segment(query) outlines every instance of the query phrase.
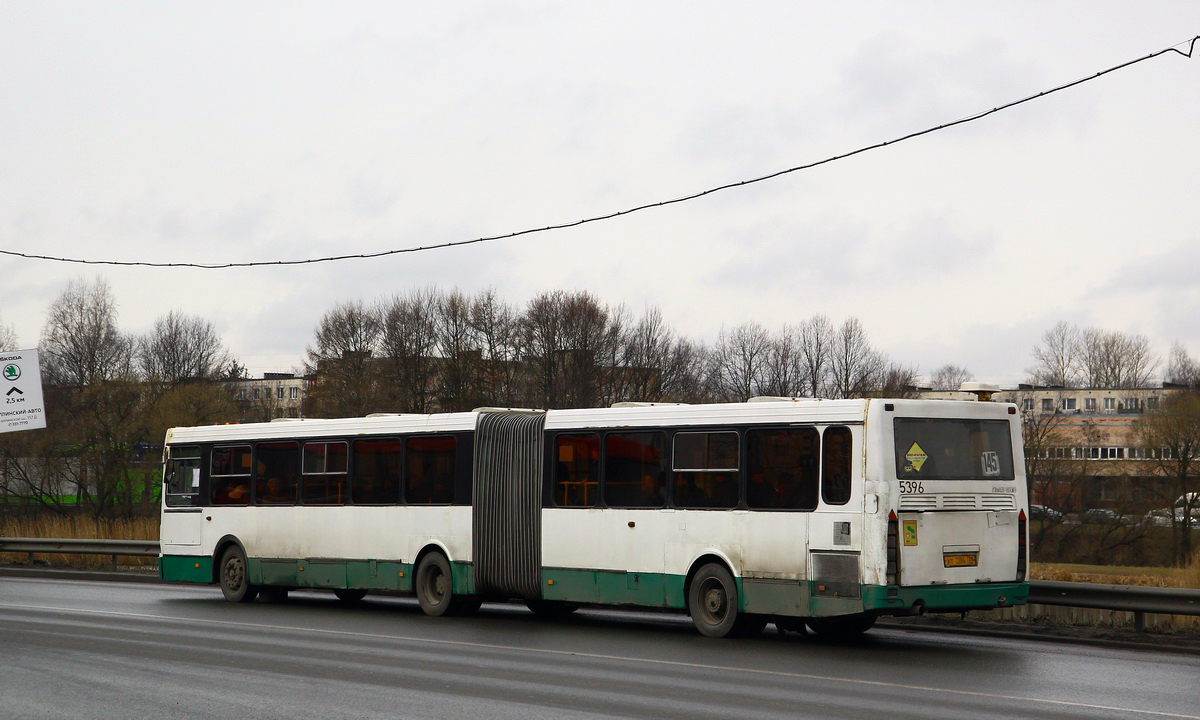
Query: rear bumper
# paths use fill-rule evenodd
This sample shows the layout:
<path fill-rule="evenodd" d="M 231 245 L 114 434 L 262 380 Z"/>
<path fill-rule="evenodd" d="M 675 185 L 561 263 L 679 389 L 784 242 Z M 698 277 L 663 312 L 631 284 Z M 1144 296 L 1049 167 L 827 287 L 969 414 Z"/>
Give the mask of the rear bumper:
<path fill-rule="evenodd" d="M 907 587 L 885 586 L 863 586 L 863 610 L 883 615 L 901 615 L 925 612 L 961 612 L 971 610 L 1000 608 L 1026 604 L 1029 596 L 1029 584 L 1015 583 L 992 583 L 968 585 L 938 585 Z"/>

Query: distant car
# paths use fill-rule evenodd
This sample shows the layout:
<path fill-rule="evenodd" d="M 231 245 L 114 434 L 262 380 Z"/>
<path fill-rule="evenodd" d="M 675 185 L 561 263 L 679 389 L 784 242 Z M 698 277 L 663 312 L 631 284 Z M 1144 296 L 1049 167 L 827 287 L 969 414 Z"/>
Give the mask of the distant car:
<path fill-rule="evenodd" d="M 1093 508 L 1087 510 L 1082 513 L 1082 519 L 1084 523 L 1103 524 L 1124 524 L 1129 521 L 1111 509 L 1103 508 Z"/>
<path fill-rule="evenodd" d="M 1182 507 L 1176 507 L 1173 512 L 1171 508 L 1158 509 L 1149 511 L 1144 517 L 1145 523 L 1157 526 L 1171 526 L 1172 523 L 1182 525 L 1184 521 L 1184 513 Z M 1189 518 L 1191 528 L 1200 528 L 1200 509 L 1193 509 Z"/>
<path fill-rule="evenodd" d="M 1154 526 L 1170 526 L 1172 523 L 1171 511 L 1168 509 L 1158 509 L 1147 512 L 1143 518 L 1145 523 Z"/>
<path fill-rule="evenodd" d="M 1030 507 L 1030 514 L 1032 519 L 1053 522 L 1062 520 L 1064 516 L 1062 512 L 1047 506 L 1033 503 Z"/>

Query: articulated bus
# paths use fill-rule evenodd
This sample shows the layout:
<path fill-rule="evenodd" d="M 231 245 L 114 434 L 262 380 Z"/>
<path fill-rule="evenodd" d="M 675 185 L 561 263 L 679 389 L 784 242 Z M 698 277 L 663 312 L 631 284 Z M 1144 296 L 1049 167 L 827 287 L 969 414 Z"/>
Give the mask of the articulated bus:
<path fill-rule="evenodd" d="M 162 580 L 217 584 L 230 602 L 284 598 L 292 588 L 328 589 L 347 602 L 373 591 L 413 593 L 425 613 L 436 616 L 474 611 L 483 600 L 522 600 L 538 614 L 563 614 L 585 604 L 684 610 L 702 634 L 713 637 L 753 634 L 772 621 L 781 629 L 846 635 L 867 630 L 877 617 L 1007 607 L 1027 602 L 1027 492 L 1018 410 L 1011 404 L 975 401 L 889 399 L 835 400 L 758 398 L 744 403 L 689 405 L 620 403 L 610 408 L 533 411 L 490 409 L 444 414 L 382 414 L 350 419 L 310 419 L 171 429 L 166 437 L 160 568 Z"/>

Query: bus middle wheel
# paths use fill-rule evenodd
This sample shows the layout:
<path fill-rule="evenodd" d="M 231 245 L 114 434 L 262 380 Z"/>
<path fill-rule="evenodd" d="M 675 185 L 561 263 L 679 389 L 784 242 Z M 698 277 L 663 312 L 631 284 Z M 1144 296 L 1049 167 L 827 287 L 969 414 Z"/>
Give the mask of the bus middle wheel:
<path fill-rule="evenodd" d="M 421 559 L 414 580 L 414 589 L 422 611 L 427 615 L 436 617 L 448 614 L 454 606 L 453 581 L 449 560 L 439 552 L 431 552 Z"/>
<path fill-rule="evenodd" d="M 701 567 L 694 577 L 689 587 L 687 606 L 694 625 L 700 633 L 708 637 L 721 638 L 734 634 L 739 627 L 738 595 L 733 576 L 722 566 L 711 562 Z"/>

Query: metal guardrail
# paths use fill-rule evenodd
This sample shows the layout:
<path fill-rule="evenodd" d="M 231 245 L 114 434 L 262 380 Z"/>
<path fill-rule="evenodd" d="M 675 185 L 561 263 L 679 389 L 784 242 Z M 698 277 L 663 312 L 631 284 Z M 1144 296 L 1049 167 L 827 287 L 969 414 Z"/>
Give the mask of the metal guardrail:
<path fill-rule="evenodd" d="M 1144 630 L 1144 614 L 1162 614 L 1200 616 L 1200 589 L 1159 588 L 1057 581 L 1031 581 L 1028 602 L 1034 604 L 1133 612 L 1136 629 Z M 0 538 L 0 552 L 28 552 L 31 560 L 34 553 L 61 553 L 111 555 L 115 566 L 117 556 L 158 556 L 160 543 L 153 540 L 142 541 L 23 538 Z"/>
<path fill-rule="evenodd" d="M 155 556 L 159 554 L 160 542 L 153 540 L 70 539 L 25 538 L 0 538 L 0 552 L 23 552 L 28 553 L 31 565 L 34 553 L 43 553 L 111 555 L 113 566 L 117 565 L 117 556 Z"/>
<path fill-rule="evenodd" d="M 1145 629 L 1145 613 L 1200 616 L 1200 589 L 1147 587 L 1056 581 L 1031 581 L 1028 602 L 1034 604 L 1133 612 L 1135 629 L 1141 631 Z"/>

